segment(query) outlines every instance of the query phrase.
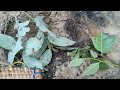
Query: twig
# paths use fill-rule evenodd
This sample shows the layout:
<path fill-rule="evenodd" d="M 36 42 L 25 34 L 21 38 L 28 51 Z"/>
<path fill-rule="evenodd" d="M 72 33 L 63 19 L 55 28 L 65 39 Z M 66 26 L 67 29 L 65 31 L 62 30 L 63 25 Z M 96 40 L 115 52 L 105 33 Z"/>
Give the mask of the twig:
<path fill-rule="evenodd" d="M 15 62 L 12 64 L 12 66 L 16 64 L 23 64 L 25 67 L 25 64 L 23 62 L 19 61 Z"/>
<path fill-rule="evenodd" d="M 23 13 L 29 17 L 30 19 L 34 21 L 33 17 L 28 14 L 27 12 L 23 11 L 21 12 Z"/>
<path fill-rule="evenodd" d="M 103 60 L 107 60 L 105 61 L 110 62 L 118 66 L 119 65 L 114 62 L 113 61 L 113 60 L 107 57 L 102 54 L 97 54 L 103 58 L 105 59 Z"/>
<path fill-rule="evenodd" d="M 93 59 L 100 62 L 104 62 L 104 61 L 94 58 L 82 58 L 85 59 Z"/>

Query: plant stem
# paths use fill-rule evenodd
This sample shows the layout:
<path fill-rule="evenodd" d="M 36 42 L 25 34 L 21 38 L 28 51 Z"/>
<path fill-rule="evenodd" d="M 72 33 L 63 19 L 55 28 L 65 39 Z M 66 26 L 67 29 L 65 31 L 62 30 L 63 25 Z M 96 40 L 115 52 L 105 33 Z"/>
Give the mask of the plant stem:
<path fill-rule="evenodd" d="M 104 60 L 104 61 L 98 59 L 92 58 L 82 58 L 85 59 L 91 59 L 101 62 L 106 63 L 106 64 L 114 66 L 114 67 L 118 67 L 118 65 L 109 61 L 105 59 Z"/>
<path fill-rule="evenodd" d="M 28 14 L 27 12 L 23 11 L 22 12 L 26 15 L 30 18 L 30 19 L 34 21 L 33 17 Z"/>
<path fill-rule="evenodd" d="M 98 60 L 100 59 L 90 58 L 82 58 L 85 59 L 92 59 L 100 62 L 104 62 L 106 61 Z"/>
<path fill-rule="evenodd" d="M 114 64 L 114 66 L 118 67 L 117 66 L 119 65 L 114 62 L 112 62 L 114 61 L 110 59 L 102 54 L 97 54 L 100 56 L 103 58 L 104 58 L 104 59 L 107 63 L 111 62 L 109 63 Z"/>
<path fill-rule="evenodd" d="M 14 66 L 16 64 L 23 64 L 25 67 L 25 64 L 23 62 L 19 61 L 15 62 L 11 65 Z"/>

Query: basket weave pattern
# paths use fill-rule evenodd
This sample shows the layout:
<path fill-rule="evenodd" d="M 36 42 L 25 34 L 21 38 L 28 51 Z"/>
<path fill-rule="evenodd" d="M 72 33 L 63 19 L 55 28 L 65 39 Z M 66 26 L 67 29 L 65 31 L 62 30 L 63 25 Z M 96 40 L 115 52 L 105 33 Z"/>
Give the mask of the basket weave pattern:
<path fill-rule="evenodd" d="M 3 67 L 5 68 L 0 68 L 0 79 L 38 79 L 42 79 L 42 75 L 40 74 L 36 75 L 35 78 L 33 78 L 34 72 L 34 71 L 35 70 L 26 68 L 12 67 L 13 68 L 7 67 Z M 36 69 L 36 72 L 40 72 L 40 70 L 38 69 Z"/>

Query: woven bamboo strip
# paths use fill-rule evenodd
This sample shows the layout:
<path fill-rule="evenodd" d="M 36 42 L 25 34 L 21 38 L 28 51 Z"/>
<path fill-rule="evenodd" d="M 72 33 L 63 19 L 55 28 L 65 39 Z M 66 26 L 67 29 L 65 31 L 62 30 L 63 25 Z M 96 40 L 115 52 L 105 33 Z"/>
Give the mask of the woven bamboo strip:
<path fill-rule="evenodd" d="M 38 74 L 34 77 L 36 78 L 33 78 L 34 70 L 33 69 L 23 68 L 15 67 L 11 68 L 7 67 L 2 68 L 1 66 L 0 71 L 0 79 L 42 79 L 42 75 L 40 74 Z M 38 69 L 36 69 L 36 72 L 40 72 L 40 70 Z"/>

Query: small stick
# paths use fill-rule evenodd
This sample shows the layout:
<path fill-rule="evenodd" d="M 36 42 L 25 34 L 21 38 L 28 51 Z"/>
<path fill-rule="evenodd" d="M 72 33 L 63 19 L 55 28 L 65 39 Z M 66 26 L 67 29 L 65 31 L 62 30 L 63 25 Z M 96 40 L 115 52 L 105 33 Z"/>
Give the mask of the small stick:
<path fill-rule="evenodd" d="M 33 17 L 28 14 L 27 12 L 23 11 L 22 12 L 27 15 L 30 19 L 34 21 Z"/>

